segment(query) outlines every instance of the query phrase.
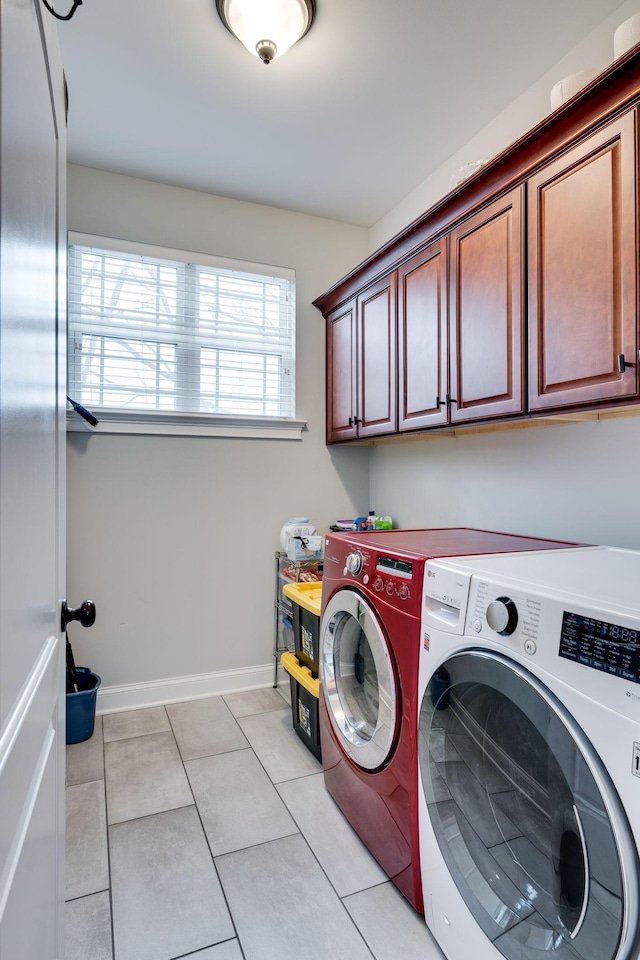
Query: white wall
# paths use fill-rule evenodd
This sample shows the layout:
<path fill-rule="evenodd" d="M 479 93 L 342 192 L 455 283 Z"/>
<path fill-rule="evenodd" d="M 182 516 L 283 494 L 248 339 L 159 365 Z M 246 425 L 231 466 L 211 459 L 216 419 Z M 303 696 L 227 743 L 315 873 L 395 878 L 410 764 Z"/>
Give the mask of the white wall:
<path fill-rule="evenodd" d="M 69 628 L 78 663 L 91 666 L 109 686 L 264 665 L 270 663 L 273 631 L 273 556 L 281 526 L 290 516 L 308 515 L 323 533 L 334 519 L 368 510 L 368 451 L 326 449 L 324 433 L 324 321 L 310 302 L 366 255 L 368 233 L 362 228 L 70 165 L 68 229 L 295 268 L 297 277 L 297 416 L 309 422 L 302 441 L 287 441 L 68 435 L 68 601 L 73 605 L 88 597 L 97 602 L 96 626 L 86 632 L 74 624 Z"/>
<path fill-rule="evenodd" d="M 640 418 L 422 441 L 373 448 L 371 459 L 370 491 L 375 510 L 391 514 L 398 525 L 406 527 L 464 525 L 505 531 L 640 548 L 640 501 L 637 490 L 640 473 Z M 370 231 L 370 249 L 375 249 L 452 189 L 450 179 L 463 163 L 501 151 L 549 113 L 549 92 L 554 83 L 568 74 L 592 66 L 603 70 L 613 58 L 613 36 L 616 26 L 640 9 L 639 0 L 630 0 L 566 57 L 386 216 Z"/>

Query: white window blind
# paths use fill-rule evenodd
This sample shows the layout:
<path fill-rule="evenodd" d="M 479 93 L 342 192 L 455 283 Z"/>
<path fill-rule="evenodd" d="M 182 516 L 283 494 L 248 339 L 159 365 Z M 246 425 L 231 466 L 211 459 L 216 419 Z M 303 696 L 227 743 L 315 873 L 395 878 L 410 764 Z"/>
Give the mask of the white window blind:
<path fill-rule="evenodd" d="M 188 414 L 264 418 L 293 418 L 295 403 L 295 283 L 293 271 L 273 268 L 280 276 L 252 269 L 250 264 L 226 266 L 228 262 L 171 251 L 176 259 L 136 251 L 140 245 L 122 242 L 122 250 L 71 242 L 69 248 L 69 277 L 68 306 L 69 326 L 68 393 L 91 410 L 143 411 L 150 415 Z"/>

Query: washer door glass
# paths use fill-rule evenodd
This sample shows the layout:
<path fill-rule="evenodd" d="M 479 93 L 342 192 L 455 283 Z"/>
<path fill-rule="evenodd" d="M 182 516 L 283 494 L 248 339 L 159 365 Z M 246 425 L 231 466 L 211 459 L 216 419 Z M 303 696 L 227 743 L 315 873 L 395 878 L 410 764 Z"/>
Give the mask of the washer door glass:
<path fill-rule="evenodd" d="M 505 657 L 485 651 L 469 651 L 452 656 L 432 677 L 421 704 L 419 748 L 421 776 L 430 819 L 441 852 L 461 896 L 482 930 L 504 957 L 514 960 L 540 960 L 541 953 L 552 953 L 560 960 L 609 960 L 626 957 L 632 937 L 624 878 L 637 876 L 637 857 L 629 828 L 613 784 L 588 740 L 560 702 L 528 672 Z"/>
<path fill-rule="evenodd" d="M 363 769 L 377 769 L 387 760 L 395 740 L 397 708 L 396 686 L 391 657 L 386 639 L 378 620 L 368 602 L 352 589 L 338 591 L 327 605 L 321 624 L 322 676 L 323 690 L 330 720 L 343 749 Z"/>

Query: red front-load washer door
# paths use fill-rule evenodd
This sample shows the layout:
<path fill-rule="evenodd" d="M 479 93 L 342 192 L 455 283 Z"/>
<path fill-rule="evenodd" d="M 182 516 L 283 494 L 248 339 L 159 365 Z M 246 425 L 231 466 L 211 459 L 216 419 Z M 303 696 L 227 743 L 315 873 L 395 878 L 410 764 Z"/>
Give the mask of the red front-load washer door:
<path fill-rule="evenodd" d="M 336 592 L 327 605 L 322 619 L 320 643 L 322 666 L 321 672 L 324 697 L 331 726 L 344 753 L 363 770 L 372 771 L 384 765 L 395 747 L 400 719 L 400 707 L 395 668 L 389 644 L 378 618 L 369 602 L 357 591 L 346 588 Z"/>

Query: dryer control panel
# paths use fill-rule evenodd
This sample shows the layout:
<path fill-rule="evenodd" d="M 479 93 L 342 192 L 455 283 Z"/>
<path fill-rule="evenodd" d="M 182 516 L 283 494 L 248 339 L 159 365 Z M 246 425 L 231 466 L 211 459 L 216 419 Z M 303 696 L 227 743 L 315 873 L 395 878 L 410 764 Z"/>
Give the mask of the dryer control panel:
<path fill-rule="evenodd" d="M 424 563 L 423 559 L 398 556 L 390 552 L 383 553 L 368 549 L 364 542 L 333 556 L 325 556 L 323 580 L 338 580 L 349 586 L 357 587 L 369 595 L 402 612 L 414 617 L 420 617 L 421 591 Z"/>
<path fill-rule="evenodd" d="M 410 561 L 381 555 L 377 555 L 374 580 L 372 585 L 375 592 L 393 599 L 397 598 L 404 603 L 412 597 L 412 586 L 414 565 Z"/>
<path fill-rule="evenodd" d="M 514 635 L 522 644 L 526 652 L 531 651 L 531 644 L 536 645 L 539 637 L 541 608 L 541 600 L 512 587 L 502 589 L 483 579 L 478 579 L 474 584 L 474 591 L 467 615 L 466 632 L 479 634 L 486 628 L 504 637 Z M 504 606 L 507 617 L 504 628 L 498 629 L 500 623 L 495 622 L 491 612 Z"/>
<path fill-rule="evenodd" d="M 545 672 L 611 709 L 640 718 L 640 622 L 621 616 L 617 623 L 587 606 L 559 595 L 551 589 L 543 595 L 533 588 L 514 581 L 497 581 L 482 576 L 472 575 L 464 631 L 471 642 L 521 657 L 525 663 L 535 664 L 540 677 Z M 507 600 L 517 615 L 503 613 L 502 608 Z"/>
<path fill-rule="evenodd" d="M 427 563 L 424 577 L 423 634 L 429 635 L 431 649 L 438 649 L 438 635 L 457 635 L 471 647 L 496 651 L 515 658 L 543 679 L 546 675 L 589 700 L 640 723 L 640 603 L 637 599 L 637 584 L 640 580 L 640 552 L 586 547 L 584 551 L 551 551 L 544 555 L 527 554 L 438 560 Z M 572 589 L 561 587 L 566 580 Z"/>
<path fill-rule="evenodd" d="M 564 658 L 624 679 L 634 683 L 640 683 L 640 630 L 570 612 L 564 611 L 563 616 L 559 655 Z"/>
<path fill-rule="evenodd" d="M 409 586 L 413 580 L 414 565 L 409 561 L 357 550 L 347 554 L 343 571 L 343 576 L 351 575 L 356 578 L 360 577 L 366 586 L 374 578 L 373 583 L 374 589 L 379 592 L 383 590 L 390 594 L 398 594 L 403 599 L 407 599 L 410 594 Z M 399 585 L 404 585 L 404 590 L 397 589 Z"/>

